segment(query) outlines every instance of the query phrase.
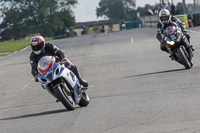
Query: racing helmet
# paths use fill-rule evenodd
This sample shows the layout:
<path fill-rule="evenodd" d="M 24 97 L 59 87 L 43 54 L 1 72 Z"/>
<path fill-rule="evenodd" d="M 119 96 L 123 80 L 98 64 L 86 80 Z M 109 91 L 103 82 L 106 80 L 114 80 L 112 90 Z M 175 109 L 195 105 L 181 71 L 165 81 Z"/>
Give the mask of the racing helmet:
<path fill-rule="evenodd" d="M 159 21 L 164 25 L 169 24 L 169 23 L 171 20 L 171 16 L 169 10 L 165 9 L 162 9 L 159 13 L 159 18 L 160 20 Z"/>
<path fill-rule="evenodd" d="M 30 44 L 31 44 L 32 51 L 37 55 L 41 54 L 44 50 L 45 48 L 45 39 L 41 36 L 34 36 L 31 40 Z"/>

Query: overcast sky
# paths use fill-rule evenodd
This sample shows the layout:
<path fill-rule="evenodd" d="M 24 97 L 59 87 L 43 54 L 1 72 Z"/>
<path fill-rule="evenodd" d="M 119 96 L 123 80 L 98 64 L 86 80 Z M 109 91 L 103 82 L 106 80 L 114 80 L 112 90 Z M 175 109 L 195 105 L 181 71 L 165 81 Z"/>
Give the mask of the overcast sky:
<path fill-rule="evenodd" d="M 98 7 L 98 2 L 99 4 L 100 0 L 78 0 L 78 4 L 79 3 L 73 11 L 74 11 L 76 19 L 76 22 L 80 22 L 93 21 L 101 20 L 104 18 L 98 18 L 97 20 L 96 13 L 96 7 Z M 154 5 L 155 3 L 159 3 L 161 1 L 159 0 L 136 0 L 136 7 L 141 6 L 142 8 L 145 4 L 149 4 Z M 185 0 L 187 4 L 188 3 L 193 3 L 194 0 Z M 173 1 L 175 4 L 179 2 L 182 2 L 182 0 L 173 0 Z M 169 0 L 170 2 L 172 1 L 170 0 Z"/>

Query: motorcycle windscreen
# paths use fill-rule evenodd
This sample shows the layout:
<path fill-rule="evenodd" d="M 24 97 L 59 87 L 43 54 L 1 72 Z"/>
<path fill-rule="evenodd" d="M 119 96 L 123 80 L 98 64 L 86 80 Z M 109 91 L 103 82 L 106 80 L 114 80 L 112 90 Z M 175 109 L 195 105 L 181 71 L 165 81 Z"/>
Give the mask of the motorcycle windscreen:
<path fill-rule="evenodd" d="M 55 62 L 54 62 L 53 66 L 50 70 L 43 74 L 49 81 L 53 81 L 54 80 L 58 77 L 61 72 L 62 71 L 59 71 L 59 67 L 58 69 L 59 64 Z M 57 72 L 58 70 L 59 72 Z"/>
<path fill-rule="evenodd" d="M 43 73 L 47 73 L 51 68 L 52 70 L 53 65 L 55 61 L 55 58 L 52 56 L 45 56 L 41 58 L 38 63 L 38 68 L 39 72 L 43 74 Z"/>
<path fill-rule="evenodd" d="M 175 26 L 170 26 L 166 28 L 166 31 L 168 35 L 170 35 L 176 33 L 177 30 Z"/>

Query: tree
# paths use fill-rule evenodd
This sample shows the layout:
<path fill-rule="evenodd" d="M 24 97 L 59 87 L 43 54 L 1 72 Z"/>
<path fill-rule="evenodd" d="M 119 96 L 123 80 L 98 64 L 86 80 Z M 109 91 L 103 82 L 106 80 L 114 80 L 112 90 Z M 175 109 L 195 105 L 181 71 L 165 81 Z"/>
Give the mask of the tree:
<path fill-rule="evenodd" d="M 108 23 L 109 31 L 112 32 L 113 30 L 113 24 L 111 20 L 109 20 Z"/>
<path fill-rule="evenodd" d="M 97 7 L 96 12 L 97 17 L 101 17 L 105 16 L 109 18 L 111 20 L 121 20 L 125 18 L 128 14 L 130 18 L 130 13 L 133 13 L 130 11 L 134 10 L 135 6 L 135 0 L 101 0 L 99 3 L 99 7 Z"/>
<path fill-rule="evenodd" d="M 182 3 L 183 9 L 183 13 L 186 14 L 187 14 L 187 10 L 185 0 L 182 0 L 183 5 Z"/>
<path fill-rule="evenodd" d="M 188 4 L 186 5 L 188 14 L 194 14 L 195 13 L 195 9 L 193 4 Z"/>
<path fill-rule="evenodd" d="M 182 3 L 177 3 L 176 9 L 176 13 L 177 15 L 182 14 L 184 13 Z"/>
<path fill-rule="evenodd" d="M 11 0 L 0 0 L 0 5 L 1 3 L 0 10 L 3 18 L 3 22 L 0 24 L 0 28 L 3 29 L 1 35 L 3 39 L 12 39 L 12 38 L 16 39 L 24 37 L 28 35 L 29 34 L 39 33 L 44 36 L 50 36 L 59 34 L 63 33 L 63 29 L 66 27 L 70 27 L 74 25 L 75 23 L 75 19 L 70 8 L 76 4 L 78 0 Z"/>
<path fill-rule="evenodd" d="M 99 25 L 98 27 L 97 25 L 93 27 L 93 32 L 95 33 L 99 33 Z"/>

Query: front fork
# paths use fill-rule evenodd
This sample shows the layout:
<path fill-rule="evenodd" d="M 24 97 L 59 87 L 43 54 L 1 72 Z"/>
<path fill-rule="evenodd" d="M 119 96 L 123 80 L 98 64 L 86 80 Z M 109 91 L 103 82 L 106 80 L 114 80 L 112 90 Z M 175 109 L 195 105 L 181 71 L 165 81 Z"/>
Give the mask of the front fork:
<path fill-rule="evenodd" d="M 171 47 L 170 49 L 167 45 L 166 47 L 168 51 L 171 56 L 172 59 L 177 61 L 177 62 L 181 63 L 181 62 L 179 58 L 179 55 L 178 57 L 176 50 L 178 49 L 171 50 Z M 191 54 L 191 50 L 190 47 L 181 46 L 178 48 L 181 48 L 184 52 L 189 61 L 190 62 L 192 58 Z"/>
<path fill-rule="evenodd" d="M 183 43 L 185 44 L 185 48 L 184 46 L 183 49 L 185 53 L 188 58 L 189 61 L 191 62 L 193 54 L 193 53 L 190 43 L 185 35 L 183 33 Z"/>

